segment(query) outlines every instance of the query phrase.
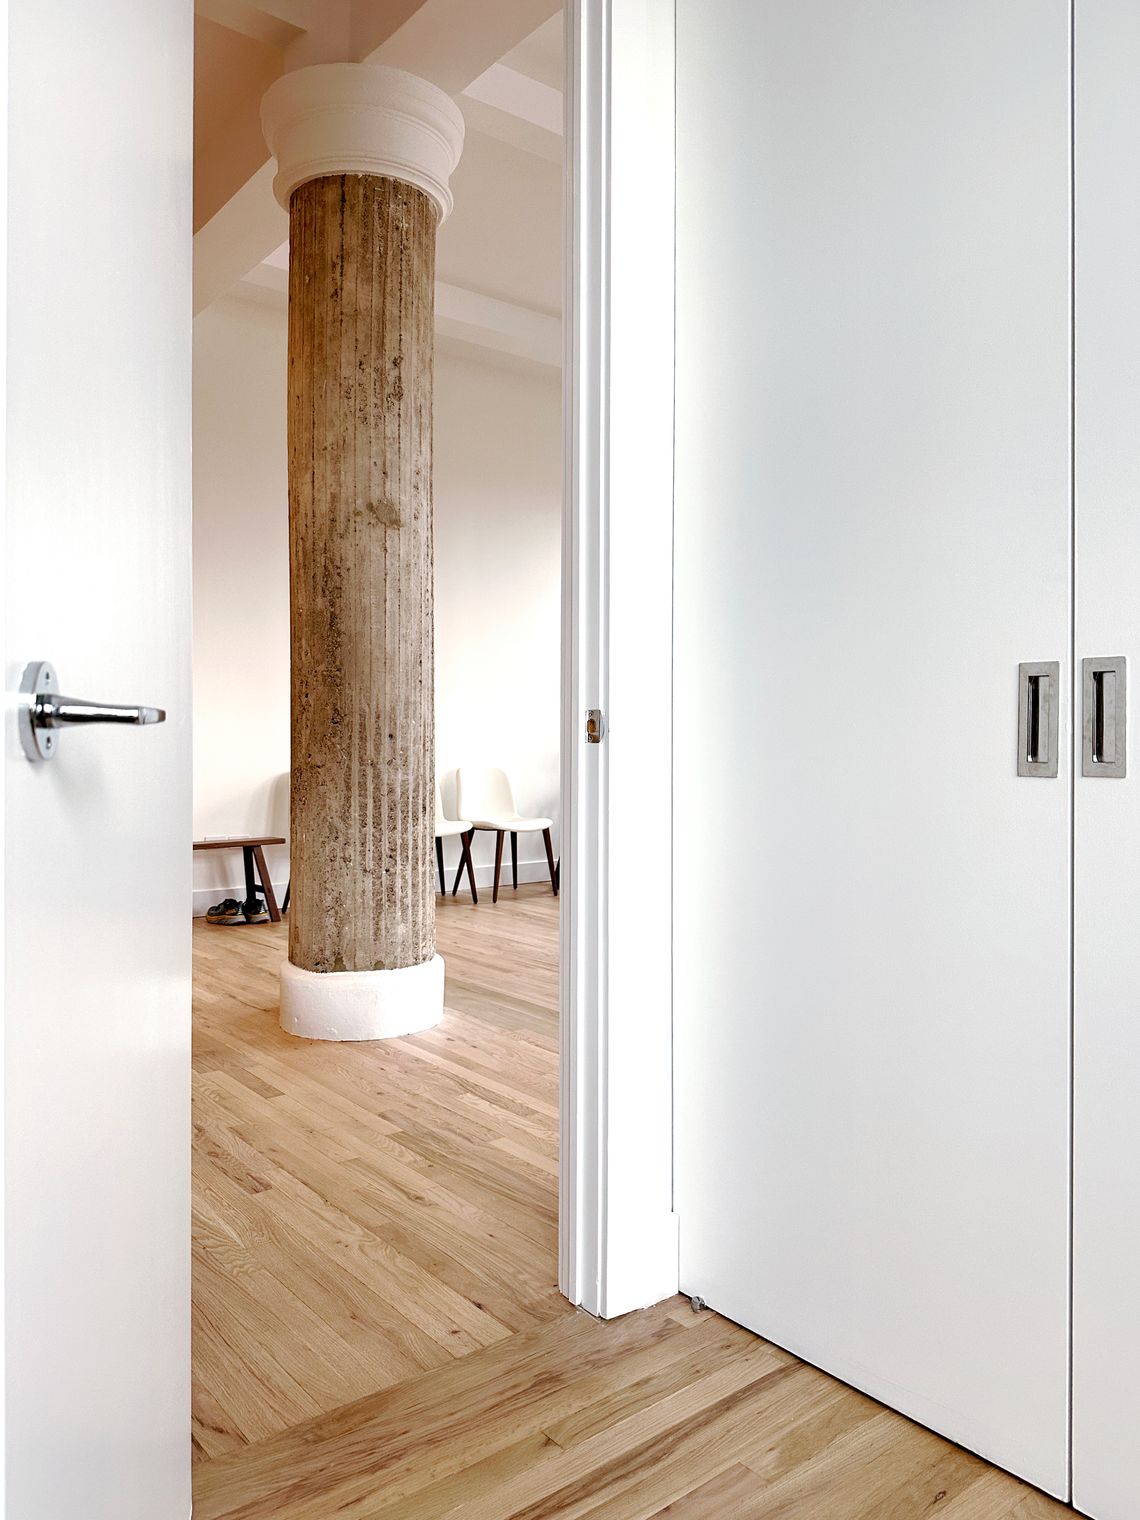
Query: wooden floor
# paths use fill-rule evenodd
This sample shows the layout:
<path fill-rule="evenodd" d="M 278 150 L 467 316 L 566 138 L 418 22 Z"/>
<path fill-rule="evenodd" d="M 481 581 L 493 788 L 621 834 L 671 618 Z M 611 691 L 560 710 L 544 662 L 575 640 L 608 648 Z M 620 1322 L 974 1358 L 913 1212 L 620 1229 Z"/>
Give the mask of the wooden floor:
<path fill-rule="evenodd" d="M 195 927 L 196 996 L 194 1265 L 196 1520 L 428 1520 L 449 1515 L 467 1520 L 620 1520 L 793 1517 L 797 1520 L 1036 1520 L 1073 1513 L 712 1313 L 695 1314 L 682 1299 L 606 1324 L 574 1310 L 556 1294 L 556 909 L 548 888 L 526 887 L 493 905 L 441 904 L 438 942 L 447 962 L 447 1014 L 440 1028 L 411 1038 L 363 1045 L 316 1045 L 283 1035 L 275 1022 L 276 971 L 285 949 L 285 926 Z"/>

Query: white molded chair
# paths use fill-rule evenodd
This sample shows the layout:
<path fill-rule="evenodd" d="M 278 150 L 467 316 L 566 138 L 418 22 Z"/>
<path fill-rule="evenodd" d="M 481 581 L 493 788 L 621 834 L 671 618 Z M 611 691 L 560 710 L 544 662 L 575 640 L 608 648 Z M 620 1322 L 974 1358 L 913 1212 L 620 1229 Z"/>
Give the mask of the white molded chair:
<path fill-rule="evenodd" d="M 441 895 L 446 895 L 446 887 L 443 854 L 443 838 L 459 836 L 461 845 L 461 857 L 454 884 L 452 896 L 456 895 L 463 871 L 467 870 L 473 903 L 477 903 L 477 893 L 470 853 L 470 845 L 474 832 L 471 824 L 463 819 L 450 820 L 444 816 L 440 786 L 437 781 L 435 791 L 435 847 Z"/>
<path fill-rule="evenodd" d="M 504 835 L 510 833 L 513 886 L 517 890 L 517 837 L 520 832 L 542 832 L 544 840 L 553 894 L 558 895 L 558 884 L 551 839 L 552 821 L 547 818 L 522 816 L 517 809 L 508 777 L 501 769 L 490 767 L 473 768 L 464 766 L 457 771 L 457 802 L 460 813 L 470 820 L 474 829 L 495 832 L 497 837 L 493 894 L 493 901 L 497 903 Z"/>

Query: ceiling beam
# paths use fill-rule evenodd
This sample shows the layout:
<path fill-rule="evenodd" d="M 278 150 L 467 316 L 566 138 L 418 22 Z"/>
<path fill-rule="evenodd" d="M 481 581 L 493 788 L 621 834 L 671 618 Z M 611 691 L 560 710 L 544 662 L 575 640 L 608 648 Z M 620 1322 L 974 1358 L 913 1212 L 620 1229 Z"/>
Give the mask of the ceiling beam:
<path fill-rule="evenodd" d="M 311 27 L 313 0 L 194 0 L 196 13 L 230 30 L 283 50 Z"/>
<path fill-rule="evenodd" d="M 353 48 L 360 60 L 401 67 L 426 78 L 455 97 L 558 10 L 562 0 L 426 0 L 407 16 L 407 6 L 356 1 L 350 13 Z M 194 309 L 195 313 L 239 281 L 281 242 L 282 213 L 276 207 L 271 190 L 273 175 L 267 162 L 194 237 Z M 287 69 L 312 60 L 321 38 L 320 26 L 294 40 L 286 61 Z M 198 0 L 198 4 L 233 4 L 255 8 L 292 5 L 295 0 Z M 328 5 L 327 14 L 343 22 L 344 5 Z M 311 13 L 323 24 L 327 0 Z M 394 16 L 405 18 L 388 34 Z"/>
<path fill-rule="evenodd" d="M 562 92 L 515 70 L 502 63 L 495 63 L 465 87 L 462 98 L 479 101 L 525 121 L 550 133 L 561 136 L 563 128 L 563 99 Z"/>
<path fill-rule="evenodd" d="M 464 89 L 459 102 L 469 127 L 553 162 L 561 162 L 563 151 L 563 92 L 500 63 L 495 63 Z"/>
<path fill-rule="evenodd" d="M 560 369 L 562 360 L 561 322 L 555 316 L 444 282 L 435 283 L 435 330 L 438 336 L 458 340 L 470 346 L 530 361 L 549 368 Z M 238 292 L 264 299 L 268 292 L 283 304 L 288 292 L 288 246 L 277 249 L 271 257 L 252 270 L 239 282 Z"/>
<path fill-rule="evenodd" d="M 562 336 L 560 319 L 524 306 L 490 297 L 458 286 L 437 282 L 435 293 L 435 325 L 437 334 L 558 369 L 562 362 Z"/>
<path fill-rule="evenodd" d="M 268 160 L 257 172 L 193 237 L 193 310 L 196 314 L 231 287 L 265 258 L 267 250 L 272 250 L 288 237 L 288 216 L 274 198 L 272 187 L 276 166 Z"/>
<path fill-rule="evenodd" d="M 425 0 L 398 28 L 373 39 L 357 28 L 354 37 L 361 60 L 389 64 L 423 76 L 454 97 L 560 9 L 563 0 L 463 0 Z"/>

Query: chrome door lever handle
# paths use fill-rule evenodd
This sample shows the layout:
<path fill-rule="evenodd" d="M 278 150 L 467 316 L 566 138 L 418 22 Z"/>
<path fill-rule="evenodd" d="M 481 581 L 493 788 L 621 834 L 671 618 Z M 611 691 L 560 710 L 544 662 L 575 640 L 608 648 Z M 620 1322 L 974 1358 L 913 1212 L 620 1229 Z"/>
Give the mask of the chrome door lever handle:
<path fill-rule="evenodd" d="M 22 746 L 28 760 L 51 760 L 57 752 L 59 740 L 53 731 L 68 727 L 101 723 L 124 724 L 135 726 L 156 724 L 165 721 L 165 710 L 151 707 L 92 702 L 63 695 L 56 690 L 54 669 L 48 661 L 30 663 L 25 669 L 20 688 L 19 728 Z"/>
<path fill-rule="evenodd" d="M 112 723 L 142 725 L 162 722 L 165 718 L 165 710 L 148 707 L 130 707 L 85 701 L 67 696 L 52 694 L 38 696 L 32 708 L 32 722 L 34 726 L 44 728 L 60 728 L 71 725 L 82 725 L 94 723 Z"/>

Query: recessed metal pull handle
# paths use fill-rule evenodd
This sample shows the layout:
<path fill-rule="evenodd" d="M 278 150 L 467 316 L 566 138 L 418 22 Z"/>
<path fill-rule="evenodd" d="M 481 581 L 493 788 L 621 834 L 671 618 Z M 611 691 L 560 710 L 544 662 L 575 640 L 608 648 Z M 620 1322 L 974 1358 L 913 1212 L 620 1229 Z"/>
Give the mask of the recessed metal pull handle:
<path fill-rule="evenodd" d="M 1056 778 L 1058 774 L 1060 701 L 1059 697 L 1060 663 L 1054 662 L 1024 662 L 1019 665 L 1017 775 L 1027 777 Z"/>
<path fill-rule="evenodd" d="M 60 743 L 55 731 L 68 727 L 101 723 L 124 724 L 134 726 L 157 724 L 166 720 L 165 709 L 93 702 L 62 695 L 57 691 L 54 667 L 48 662 L 39 661 L 29 664 L 25 669 L 20 688 L 22 700 L 19 711 L 19 727 L 22 746 L 27 757 L 33 761 L 53 759 Z"/>
<path fill-rule="evenodd" d="M 1127 748 L 1127 663 L 1125 657 L 1086 657 L 1082 662 L 1082 775 L 1091 778 L 1119 779 L 1126 776 Z"/>

